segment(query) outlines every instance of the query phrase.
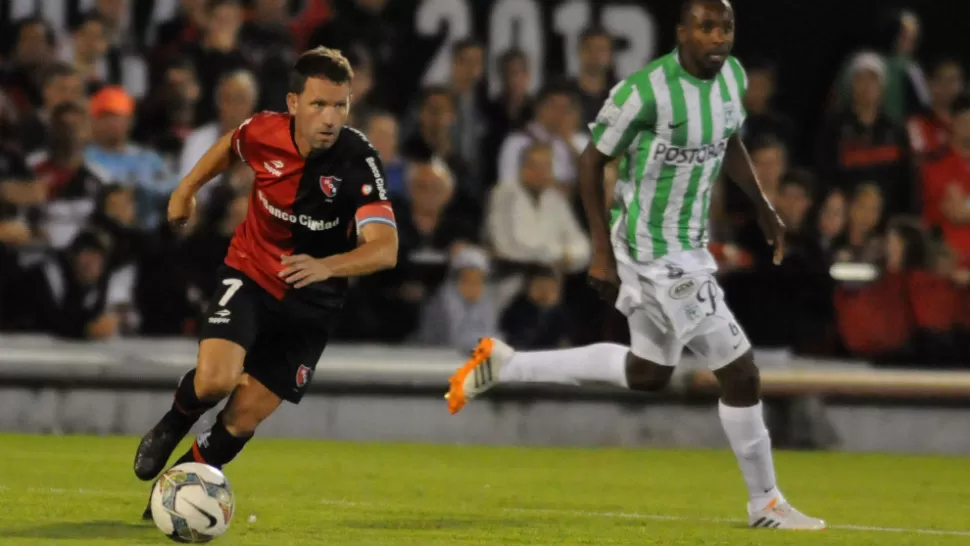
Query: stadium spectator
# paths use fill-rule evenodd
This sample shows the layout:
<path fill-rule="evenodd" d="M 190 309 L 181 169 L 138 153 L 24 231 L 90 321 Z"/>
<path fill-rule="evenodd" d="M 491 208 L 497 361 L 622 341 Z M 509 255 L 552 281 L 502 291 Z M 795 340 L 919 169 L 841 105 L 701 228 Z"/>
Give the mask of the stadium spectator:
<path fill-rule="evenodd" d="M 600 26 L 590 26 L 580 34 L 577 51 L 578 55 L 578 75 L 573 82 L 578 90 L 581 113 L 581 118 L 584 124 L 592 123 L 595 119 L 615 83 L 614 71 L 614 40 L 612 35 L 604 28 Z"/>
<path fill-rule="evenodd" d="M 289 81 L 289 73 L 298 53 L 295 49 L 295 37 L 291 30 L 286 0 L 256 0 L 253 4 L 249 19 L 242 26 L 239 37 L 239 46 L 250 66 L 254 68 L 261 91 L 258 110 L 286 111 L 285 98 Z M 355 82 L 360 73 L 356 64 L 352 64 L 355 72 Z"/>
<path fill-rule="evenodd" d="M 196 108 L 201 92 L 195 68 L 189 60 L 184 58 L 172 61 L 165 69 L 161 83 L 156 86 L 136 111 L 137 119 L 133 135 L 134 139 L 158 151 L 172 172 L 179 172 L 178 160 L 183 151 L 184 143 L 195 127 Z"/>
<path fill-rule="evenodd" d="M 392 195 L 405 196 L 407 192 L 405 182 L 406 164 L 399 152 L 399 127 L 396 117 L 385 111 L 372 111 L 362 124 L 368 138 L 380 155 L 385 170 L 387 191 Z"/>
<path fill-rule="evenodd" d="M 508 306 L 501 318 L 501 329 L 507 342 L 526 350 L 540 350 L 569 346 L 568 334 L 571 329 L 568 311 L 562 302 L 562 275 L 550 267 L 536 267 L 529 275 L 525 290 Z"/>
<path fill-rule="evenodd" d="M 591 249 L 588 237 L 583 231 L 568 201 L 556 187 L 553 175 L 553 148 L 547 144 L 536 141 L 523 150 L 519 175 L 501 183 L 494 188 L 488 204 L 487 231 L 496 259 L 521 264 L 541 264 L 572 272 L 584 270 L 590 260 Z"/>
<path fill-rule="evenodd" d="M 334 16 L 320 26 L 311 34 L 307 46 L 311 48 L 323 45 L 327 47 L 348 52 L 355 44 L 363 47 L 367 52 L 373 64 L 372 72 L 375 77 L 374 103 L 390 109 L 394 113 L 399 114 L 405 111 L 410 102 L 410 97 L 397 91 L 405 84 L 405 80 L 417 75 L 402 75 L 402 66 L 395 60 L 404 45 L 401 30 L 386 21 L 383 14 L 389 0 L 333 0 Z"/>
<path fill-rule="evenodd" d="M 344 53 L 354 70 L 354 79 L 351 85 L 352 103 L 347 125 L 357 127 L 361 126 L 375 106 L 371 94 L 373 90 L 374 77 L 373 70 L 373 63 L 365 49 L 360 46 L 356 46 Z M 284 92 L 281 96 L 285 96 Z"/>
<path fill-rule="evenodd" d="M 90 103 L 90 109 L 94 122 L 94 139 L 84 152 L 86 161 L 105 171 L 109 182 L 119 183 L 134 188 L 136 197 L 138 224 L 144 229 L 155 229 L 161 220 L 170 193 L 178 183 L 178 179 L 169 171 L 161 157 L 154 151 L 129 142 L 133 114 L 135 106 L 134 100 L 121 87 L 105 87 L 93 96 Z"/>
<path fill-rule="evenodd" d="M 876 54 L 869 52 L 856 55 L 850 65 L 852 95 L 849 107 L 835 115 L 821 134 L 818 164 L 823 178 L 848 193 L 853 193 L 856 186 L 862 183 L 875 183 L 880 187 L 885 201 L 885 208 L 888 214 L 906 213 L 915 208 L 916 186 L 909 142 L 905 130 L 884 113 L 880 106 L 883 101 L 883 87 L 886 76 L 886 63 Z"/>
<path fill-rule="evenodd" d="M 34 236 L 25 213 L 25 209 L 45 202 L 47 189 L 45 184 L 36 181 L 18 151 L 8 148 L 0 148 L 0 245 L 5 245 L 5 253 L 8 257 L 13 256 L 15 261 L 15 249 L 32 241 Z"/>
<path fill-rule="evenodd" d="M 455 102 L 455 126 L 453 131 L 454 149 L 469 167 L 468 184 L 473 186 L 477 196 L 484 193 L 483 184 L 491 183 L 481 180 L 482 153 L 488 126 L 486 89 L 483 82 L 485 59 L 485 45 L 473 39 L 466 39 L 458 42 L 452 47 L 452 59 L 450 79 L 448 85 Z"/>
<path fill-rule="evenodd" d="M 208 19 L 207 0 L 179 0 L 178 10 L 172 18 L 160 24 L 156 32 L 155 43 L 149 55 L 153 69 L 157 71 L 168 66 L 188 49 L 189 45 L 200 40 L 204 32 Z M 151 79 L 154 83 L 160 79 L 159 73 L 151 73 Z"/>
<path fill-rule="evenodd" d="M 451 259 L 464 245 L 477 243 L 480 238 L 477 220 L 462 212 L 455 197 L 455 182 L 446 166 L 441 161 L 411 162 L 406 175 L 407 195 L 394 197 L 392 201 L 398 226 L 399 252 L 397 267 L 393 270 L 361 280 L 360 287 L 369 293 L 365 298 L 377 317 L 384 317 L 378 325 L 363 325 L 363 330 L 385 341 L 402 341 L 410 338 L 418 328 L 420 309 L 435 294 L 447 275 Z M 387 324 L 387 316 L 397 317 L 393 324 Z"/>
<path fill-rule="evenodd" d="M 219 138 L 238 127 L 248 118 L 254 114 L 260 93 L 257 82 L 251 72 L 241 70 L 223 75 L 219 82 L 216 92 L 217 116 L 216 120 L 201 126 L 188 135 L 182 148 L 178 168 L 179 177 L 184 178 L 200 159 Z M 201 189 L 197 197 L 201 202 L 205 202 L 216 184 L 209 184 Z"/>
<path fill-rule="evenodd" d="M 856 188 L 849 206 L 847 223 L 843 234 L 833 242 L 834 252 L 834 260 L 841 262 L 854 262 L 877 263 L 882 255 L 880 247 L 879 228 L 882 222 L 884 209 L 883 198 L 878 186 L 874 184 L 862 184 Z"/>
<path fill-rule="evenodd" d="M 45 67 L 42 77 L 42 102 L 41 107 L 24 116 L 20 126 L 20 137 L 21 149 L 28 154 L 48 145 L 49 126 L 53 110 L 59 105 L 66 102 L 82 103 L 86 98 L 83 81 L 79 73 L 71 66 L 65 63 L 57 62 L 52 62 Z"/>
<path fill-rule="evenodd" d="M 27 115 L 42 105 L 41 81 L 39 81 L 41 70 L 53 57 L 55 42 L 55 32 L 45 20 L 37 16 L 18 20 L 13 31 L 13 49 L 0 76 L 0 85 L 18 113 Z"/>
<path fill-rule="evenodd" d="M 484 158 L 497 158 L 502 144 L 510 132 L 522 130 L 534 115 L 534 102 L 530 93 L 530 89 L 533 76 L 527 55 L 522 50 L 512 49 L 503 54 L 498 60 L 500 85 L 498 95 L 488 106 L 486 116 L 489 121 L 489 130 L 484 143 Z M 492 185 L 497 179 L 497 161 L 484 161 L 482 168 L 485 184 Z"/>
<path fill-rule="evenodd" d="M 907 125 L 910 143 L 918 159 L 922 161 L 932 161 L 947 153 L 952 123 L 952 109 L 955 101 L 963 91 L 965 86 L 963 69 L 959 61 L 951 57 L 943 57 L 938 59 L 931 65 L 929 85 L 930 101 L 929 107 L 909 118 Z"/>
<path fill-rule="evenodd" d="M 195 66 L 201 88 L 201 94 L 197 109 L 197 122 L 207 123 L 216 118 L 217 114 L 216 103 L 216 88 L 223 74 L 251 68 L 239 48 L 239 34 L 243 20 L 243 12 L 240 0 L 213 0 L 208 3 L 208 20 L 201 40 L 188 46 L 185 51 Z"/>
<path fill-rule="evenodd" d="M 582 150 L 585 146 L 587 139 L 577 133 L 576 121 L 580 112 L 576 93 L 570 84 L 556 83 L 549 85 L 542 90 L 537 98 L 534 118 L 522 130 L 510 134 L 502 144 L 498 161 L 498 183 L 518 179 L 524 150 L 536 142 L 548 143 L 553 148 L 553 171 L 556 182 L 564 188 L 571 190 L 575 183 L 577 175 L 576 150 Z"/>
<path fill-rule="evenodd" d="M 766 59 L 757 58 L 745 63 L 745 68 L 748 79 L 748 86 L 744 98 L 744 106 L 747 116 L 742 131 L 742 137 L 748 145 L 767 135 L 772 135 L 779 139 L 790 149 L 798 140 L 792 120 L 774 107 L 773 101 L 775 97 L 777 84 L 777 66 Z"/>
<path fill-rule="evenodd" d="M 883 269 L 881 276 L 875 281 L 860 285 L 850 282 L 842 283 L 836 291 L 835 298 L 840 333 L 847 349 L 854 355 L 890 362 L 907 361 L 914 357 L 914 334 L 919 324 L 918 314 L 914 316 L 914 274 L 921 274 L 929 267 L 927 241 L 919 223 L 896 217 L 889 225 L 878 265 Z M 923 296 L 929 295 L 924 291 Z"/>
<path fill-rule="evenodd" d="M 436 157 L 446 162 L 458 185 L 457 191 L 470 196 L 477 196 L 475 185 L 465 183 L 468 178 L 470 167 L 455 148 L 452 136 L 456 121 L 456 108 L 455 101 L 447 88 L 438 86 L 424 88 L 419 104 L 416 129 L 405 140 L 401 148 L 404 157 L 412 161 L 427 162 Z"/>
<path fill-rule="evenodd" d="M 843 233 L 847 222 L 846 205 L 846 199 L 844 193 L 839 190 L 831 190 L 824 198 L 818 211 L 816 220 L 817 240 L 825 255 L 827 265 L 833 261 L 834 246 L 837 240 Z"/>
<path fill-rule="evenodd" d="M 33 154 L 28 160 L 35 177 L 46 185 L 48 201 L 43 209 L 41 229 L 50 245 L 57 249 L 64 248 L 73 240 L 95 208 L 95 200 L 108 174 L 85 161 L 84 151 L 91 139 L 91 119 L 86 108 L 74 102 L 63 102 L 55 107 L 50 116 L 50 135 L 46 149 Z"/>
<path fill-rule="evenodd" d="M 953 103 L 952 139 L 946 153 L 939 160 L 924 165 L 922 178 L 923 198 L 923 218 L 928 225 L 941 228 L 946 243 L 956 252 L 959 263 L 970 266 L 970 201 L 970 139 L 970 98 L 962 97 Z"/>
<path fill-rule="evenodd" d="M 18 292 L 17 300 L 11 303 L 18 308 L 16 314 L 19 319 L 12 329 L 21 330 L 45 331 L 63 337 L 83 339 L 104 339 L 116 336 L 121 326 L 121 320 L 115 308 L 130 302 L 129 286 L 124 281 L 117 283 L 117 276 L 107 273 L 105 266 L 105 246 L 98 236 L 92 233 L 80 233 L 68 248 L 53 255 L 24 273 L 25 283 Z"/>
<path fill-rule="evenodd" d="M 419 344 L 428 346 L 451 347 L 465 354 L 475 348 L 480 338 L 498 334 L 498 315 L 488 282 L 489 263 L 487 254 L 483 250 L 465 245 L 451 257 L 450 269 L 447 279 L 422 310 L 421 325 L 415 340 Z"/>

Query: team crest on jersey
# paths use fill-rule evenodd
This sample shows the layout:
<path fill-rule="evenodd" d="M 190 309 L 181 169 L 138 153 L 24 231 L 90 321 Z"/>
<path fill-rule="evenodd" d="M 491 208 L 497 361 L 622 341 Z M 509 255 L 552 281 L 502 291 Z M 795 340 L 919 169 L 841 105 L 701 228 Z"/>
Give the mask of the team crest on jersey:
<path fill-rule="evenodd" d="M 334 176 L 321 176 L 319 181 L 321 190 L 329 198 L 334 197 L 338 188 L 338 184 L 343 180 Z"/>
<path fill-rule="evenodd" d="M 301 388 L 306 385 L 309 381 L 312 372 L 311 368 L 301 364 L 298 369 L 296 375 L 296 383 L 297 387 Z"/>

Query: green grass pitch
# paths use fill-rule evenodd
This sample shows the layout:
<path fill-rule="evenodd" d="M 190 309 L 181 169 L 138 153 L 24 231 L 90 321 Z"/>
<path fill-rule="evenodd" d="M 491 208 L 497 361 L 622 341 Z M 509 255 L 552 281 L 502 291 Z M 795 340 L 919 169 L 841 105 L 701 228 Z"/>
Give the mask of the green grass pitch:
<path fill-rule="evenodd" d="M 733 456 L 729 451 L 600 449 L 553 449 L 269 440 L 257 437 L 225 471 L 236 492 L 236 514 L 228 533 L 213 543 L 227 545 L 572 545 L 894 545 L 970 545 L 970 462 L 967 458 L 780 452 L 775 457 L 784 493 L 803 511 L 826 519 L 832 529 L 819 533 L 748 529 L 743 526 L 745 494 Z M 68 546 L 170 544 L 151 523 L 139 521 L 147 499 L 148 485 L 135 479 L 130 466 L 137 439 L 0 435 L 0 544 L 7 546 L 63 545 Z"/>

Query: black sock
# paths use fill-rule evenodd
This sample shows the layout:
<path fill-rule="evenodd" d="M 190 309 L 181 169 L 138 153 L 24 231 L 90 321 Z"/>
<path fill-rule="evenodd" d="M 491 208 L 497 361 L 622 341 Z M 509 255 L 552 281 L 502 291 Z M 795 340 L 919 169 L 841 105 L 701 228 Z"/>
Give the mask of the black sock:
<path fill-rule="evenodd" d="M 172 406 L 165 418 L 188 429 L 207 411 L 216 405 L 219 401 L 201 401 L 195 393 L 194 380 L 197 371 L 193 368 L 183 376 L 176 390 Z"/>
<path fill-rule="evenodd" d="M 220 412 L 213 427 L 205 432 L 199 434 L 192 446 L 183 456 L 176 461 L 175 465 L 187 462 L 200 462 L 220 469 L 238 455 L 252 436 L 238 437 L 231 434 L 222 423 L 223 413 Z"/>

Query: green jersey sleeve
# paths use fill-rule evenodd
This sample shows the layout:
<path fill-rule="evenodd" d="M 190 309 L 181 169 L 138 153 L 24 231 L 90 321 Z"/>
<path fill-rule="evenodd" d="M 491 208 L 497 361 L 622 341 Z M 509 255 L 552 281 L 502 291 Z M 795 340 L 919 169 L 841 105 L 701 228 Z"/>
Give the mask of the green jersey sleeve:
<path fill-rule="evenodd" d="M 616 157 L 627 150 L 639 132 L 650 129 L 652 122 L 650 118 L 655 117 L 655 107 L 653 93 L 648 80 L 635 81 L 630 78 L 619 83 L 612 89 L 608 98 L 599 112 L 594 122 L 589 125 L 593 143 L 600 152 L 609 157 Z"/>

